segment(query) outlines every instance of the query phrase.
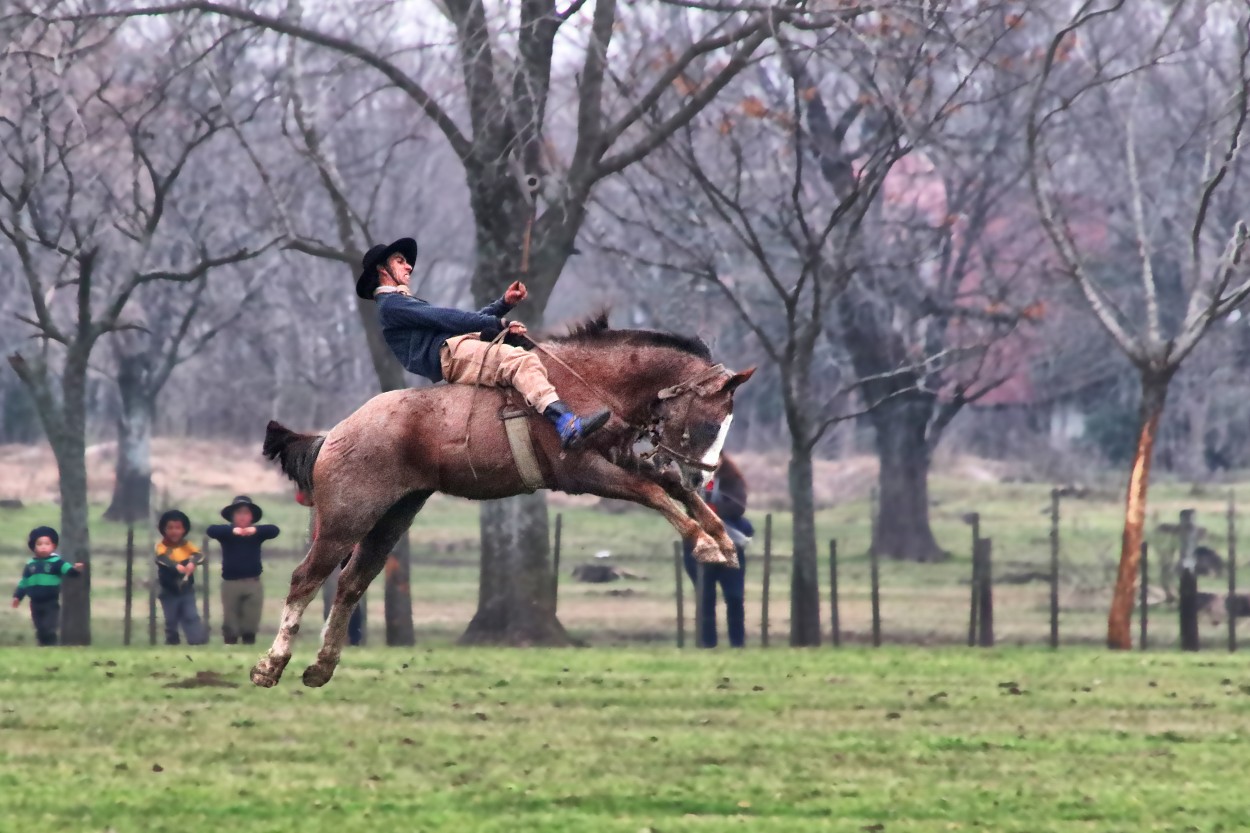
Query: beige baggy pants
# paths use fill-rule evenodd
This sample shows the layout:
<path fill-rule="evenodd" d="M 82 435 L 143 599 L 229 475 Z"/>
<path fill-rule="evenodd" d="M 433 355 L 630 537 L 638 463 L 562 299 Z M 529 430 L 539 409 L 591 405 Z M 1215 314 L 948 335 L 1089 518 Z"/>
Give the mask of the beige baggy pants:
<path fill-rule="evenodd" d="M 258 630 L 262 614 L 264 597 L 262 580 L 258 578 L 225 580 L 221 581 L 221 599 L 223 611 L 222 631 L 225 642 L 232 643 L 241 637 L 249 643 L 253 641 Z"/>
<path fill-rule="evenodd" d="M 445 380 L 451 383 L 503 387 L 510 387 L 518 391 L 530 407 L 540 414 L 559 398 L 547 375 L 546 369 L 535 355 L 521 348 L 499 343 L 483 342 L 476 333 L 449 338 L 440 351 L 441 370 Z"/>

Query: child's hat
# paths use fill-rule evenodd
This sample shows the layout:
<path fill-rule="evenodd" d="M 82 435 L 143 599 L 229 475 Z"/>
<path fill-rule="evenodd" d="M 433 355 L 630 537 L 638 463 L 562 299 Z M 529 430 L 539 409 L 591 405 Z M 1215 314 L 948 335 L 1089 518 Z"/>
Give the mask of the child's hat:
<path fill-rule="evenodd" d="M 31 530 L 28 537 L 28 547 L 33 553 L 37 539 L 43 537 L 47 537 L 51 539 L 54 547 L 59 545 L 59 536 L 56 530 L 47 526 L 40 526 Z"/>
<path fill-rule="evenodd" d="M 263 510 L 246 495 L 241 495 L 234 498 L 232 502 L 221 510 L 221 516 L 228 521 L 232 521 L 234 511 L 241 507 L 246 507 L 250 509 L 253 519 L 253 523 L 260 521 L 263 514 Z"/>
<path fill-rule="evenodd" d="M 164 535 L 167 524 L 172 521 L 180 521 L 188 534 L 191 529 L 191 524 L 189 519 L 185 513 L 175 509 L 167 511 L 160 516 L 157 526 L 160 533 Z"/>

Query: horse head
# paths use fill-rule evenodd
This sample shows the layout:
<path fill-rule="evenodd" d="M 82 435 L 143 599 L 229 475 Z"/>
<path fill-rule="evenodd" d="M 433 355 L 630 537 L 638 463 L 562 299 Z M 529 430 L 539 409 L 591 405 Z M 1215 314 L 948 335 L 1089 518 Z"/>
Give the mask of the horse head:
<path fill-rule="evenodd" d="M 660 391 L 653 407 L 652 441 L 655 446 L 657 462 L 662 465 L 675 462 L 680 472 L 683 482 L 689 489 L 698 489 L 705 485 L 716 470 L 732 420 L 734 391 L 754 374 L 755 367 L 736 373 L 726 370 L 723 365 L 716 365 L 696 376 Z"/>

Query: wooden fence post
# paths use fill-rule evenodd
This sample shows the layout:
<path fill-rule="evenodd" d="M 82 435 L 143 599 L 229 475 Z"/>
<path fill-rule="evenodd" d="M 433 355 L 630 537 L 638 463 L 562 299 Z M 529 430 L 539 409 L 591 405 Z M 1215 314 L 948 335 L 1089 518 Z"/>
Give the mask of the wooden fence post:
<path fill-rule="evenodd" d="M 704 630 L 705 621 L 704 616 L 706 615 L 704 595 L 707 579 L 705 565 L 701 562 L 696 562 L 695 591 L 696 593 L 694 623 L 696 649 L 709 647 Z"/>
<path fill-rule="evenodd" d="M 768 513 L 765 517 L 764 552 L 764 559 L 762 583 L 761 614 L 761 646 L 765 648 L 769 647 L 769 616 L 770 586 L 772 559 L 772 514 Z"/>
<path fill-rule="evenodd" d="M 1236 613 L 1239 609 L 1236 600 L 1236 513 L 1234 492 L 1230 490 L 1227 513 L 1227 531 L 1228 541 L 1226 566 L 1227 564 L 1228 590 L 1226 605 L 1226 612 L 1228 619 L 1228 650 L 1234 653 L 1237 649 Z"/>
<path fill-rule="evenodd" d="M 123 644 L 129 646 L 132 640 L 133 585 L 134 551 L 134 525 L 131 521 L 127 526 L 125 576 L 124 617 Z"/>
<path fill-rule="evenodd" d="M 975 647 L 977 643 L 978 623 L 978 615 L 980 603 L 980 553 L 976 539 L 974 539 L 972 553 L 972 570 L 971 568 L 969 623 L 967 641 L 967 647 Z"/>
<path fill-rule="evenodd" d="M 837 559 L 837 540 L 832 538 L 829 542 L 830 597 L 831 631 L 831 639 L 833 647 L 840 647 L 840 631 L 838 578 Z"/>
<path fill-rule="evenodd" d="M 557 607 L 562 537 L 562 513 L 557 513 L 555 523 L 553 554 L 552 587 L 551 592 L 553 609 Z"/>
<path fill-rule="evenodd" d="M 206 637 L 211 633 L 210 620 L 210 574 L 208 557 L 212 540 L 206 535 L 202 539 L 202 545 L 201 550 L 204 560 L 199 570 L 201 574 L 203 590 L 202 609 L 202 615 L 204 631 Z"/>
<path fill-rule="evenodd" d="M 1050 647 L 1056 650 L 1059 646 L 1059 569 L 1060 547 L 1060 489 L 1052 489 L 1051 496 L 1050 569 Z"/>
<path fill-rule="evenodd" d="M 149 532 L 147 552 L 149 556 L 147 560 L 149 567 L 148 622 L 149 644 L 154 647 L 157 643 L 157 595 L 159 584 L 157 576 L 155 562 L 152 557 L 155 541 Z"/>
<path fill-rule="evenodd" d="M 674 554 L 677 628 L 676 636 L 677 646 L 680 649 L 684 648 L 685 640 L 684 597 L 684 583 L 682 558 L 683 546 L 681 541 L 675 541 L 673 548 Z"/>
<path fill-rule="evenodd" d="M 1140 555 L 1140 606 L 1139 623 L 1140 629 L 1139 644 L 1140 650 L 1145 651 L 1148 646 L 1148 614 L 1149 558 L 1149 550 L 1148 543 L 1143 540 L 1141 544 Z"/>
<path fill-rule="evenodd" d="M 880 596 L 879 579 L 879 558 L 875 545 L 870 551 L 871 606 L 872 614 L 872 639 L 874 647 L 879 647 L 881 642 Z"/>
<path fill-rule="evenodd" d="M 984 647 L 994 647 L 993 610 L 992 553 L 992 540 L 987 538 L 979 538 L 978 544 L 980 567 L 980 601 L 978 614 L 979 636 L 979 646 Z"/>
<path fill-rule="evenodd" d="M 980 564 L 978 545 L 980 538 L 980 517 L 978 512 L 970 512 L 963 515 L 962 520 L 971 527 L 972 559 L 972 570 L 970 598 L 969 628 L 967 642 L 968 647 L 975 647 L 977 638 L 980 600 L 979 590 Z"/>
<path fill-rule="evenodd" d="M 1181 648 L 1185 651 L 1198 651 L 1200 646 L 1197 600 L 1198 587 L 1195 558 L 1196 528 L 1194 524 L 1194 509 L 1187 509 L 1180 512 L 1180 558 L 1179 603 Z"/>

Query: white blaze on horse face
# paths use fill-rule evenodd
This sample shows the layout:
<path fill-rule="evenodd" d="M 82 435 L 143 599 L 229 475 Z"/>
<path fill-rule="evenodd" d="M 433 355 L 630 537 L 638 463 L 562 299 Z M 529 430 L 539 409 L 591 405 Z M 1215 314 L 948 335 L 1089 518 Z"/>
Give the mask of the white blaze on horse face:
<path fill-rule="evenodd" d="M 732 413 L 725 418 L 720 427 L 717 437 L 702 458 L 704 465 L 716 467 L 719 463 L 721 455 L 733 418 Z M 715 472 L 705 470 L 702 474 L 702 485 L 706 485 Z"/>

